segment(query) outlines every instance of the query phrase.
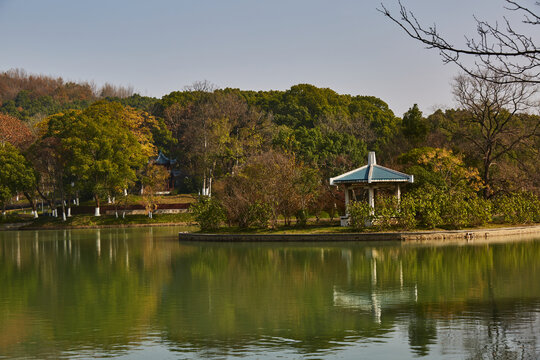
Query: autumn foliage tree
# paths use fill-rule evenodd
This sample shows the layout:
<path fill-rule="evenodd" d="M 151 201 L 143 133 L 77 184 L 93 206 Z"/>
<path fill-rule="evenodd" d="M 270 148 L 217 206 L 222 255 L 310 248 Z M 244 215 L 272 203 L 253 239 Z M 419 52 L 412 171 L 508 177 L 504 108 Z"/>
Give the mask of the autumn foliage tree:
<path fill-rule="evenodd" d="M 0 142 L 8 142 L 19 149 L 23 149 L 28 147 L 33 141 L 34 137 L 29 127 L 25 123 L 18 119 L 12 116 L 0 113 Z"/>
<path fill-rule="evenodd" d="M 157 165 L 153 163 L 148 163 L 145 167 L 140 178 L 143 188 L 143 200 L 145 208 L 150 218 L 152 218 L 153 212 L 157 209 L 156 196 L 157 193 L 164 190 L 170 176 L 169 172 L 165 167 Z"/>
<path fill-rule="evenodd" d="M 304 223 L 305 216 L 311 203 L 315 199 L 320 182 L 317 171 L 298 162 L 292 157 L 273 151 L 249 158 L 244 165 L 240 166 L 234 174 L 226 177 L 216 185 L 216 196 L 223 203 L 229 222 L 242 227 L 247 227 L 255 223 L 264 227 L 269 221 L 272 227 L 276 227 L 280 216 L 284 218 L 286 224 L 290 225 L 292 218 L 296 216 L 298 223 Z"/>

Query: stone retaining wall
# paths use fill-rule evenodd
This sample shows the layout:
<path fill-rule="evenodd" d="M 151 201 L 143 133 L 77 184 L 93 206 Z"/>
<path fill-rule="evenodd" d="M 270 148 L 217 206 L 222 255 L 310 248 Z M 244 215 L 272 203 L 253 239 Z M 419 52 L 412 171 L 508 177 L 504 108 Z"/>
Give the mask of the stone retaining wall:
<path fill-rule="evenodd" d="M 417 242 L 431 241 L 440 242 L 460 242 L 483 241 L 499 238 L 514 237 L 540 237 L 540 225 L 534 226 L 526 226 L 505 228 L 443 231 L 402 232 L 370 233 L 350 233 L 306 234 L 213 234 L 191 233 L 179 233 L 179 241 L 233 242 L 311 242 L 366 241 L 394 241 Z"/>

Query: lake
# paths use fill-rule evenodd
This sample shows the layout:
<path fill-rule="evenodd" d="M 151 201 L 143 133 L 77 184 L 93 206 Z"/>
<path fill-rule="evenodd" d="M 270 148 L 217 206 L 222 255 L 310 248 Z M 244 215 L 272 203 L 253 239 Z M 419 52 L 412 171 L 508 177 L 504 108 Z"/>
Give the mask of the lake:
<path fill-rule="evenodd" d="M 400 243 L 262 243 L 258 244 L 180 243 L 177 239 L 178 227 L 120 229 L 0 232 L 0 358 L 68 359 L 110 357 L 130 359 L 162 358 L 167 359 L 186 358 L 329 359 L 415 359 L 419 358 L 464 359 L 540 359 L 540 240 L 438 246 Z"/>

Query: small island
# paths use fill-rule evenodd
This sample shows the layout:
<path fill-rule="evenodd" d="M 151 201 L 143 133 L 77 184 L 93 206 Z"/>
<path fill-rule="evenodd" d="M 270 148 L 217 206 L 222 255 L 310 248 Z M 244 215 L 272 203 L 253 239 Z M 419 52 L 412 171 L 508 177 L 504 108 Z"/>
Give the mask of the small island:
<path fill-rule="evenodd" d="M 304 84 L 295 85 L 288 90 L 252 92 L 235 89 L 215 89 L 207 83 L 200 83 L 157 99 L 123 92 L 121 88 L 106 88 L 107 98 L 94 94 L 84 101 L 64 101 L 51 95 L 57 107 L 41 108 L 28 98 L 18 97 L 18 107 L 10 107 L 14 99 L 4 98 L 0 109 L 0 203 L 2 228 L 61 228 L 127 226 L 184 225 L 191 231 L 226 233 L 322 233 L 439 231 L 532 225 L 540 222 L 539 181 L 540 116 L 530 113 L 533 105 L 529 100 L 536 89 L 510 84 L 493 85 L 471 77 L 461 76 L 455 79 L 454 91 L 459 108 L 448 110 L 438 110 L 425 117 L 415 104 L 401 117 L 396 116 L 383 100 L 368 96 L 341 95 L 330 89 Z M 35 77 L 19 72 L 4 72 L 0 83 L 40 86 Z M 89 84 L 79 83 L 74 98 L 88 96 Z M 56 79 L 57 92 L 70 86 Z"/>

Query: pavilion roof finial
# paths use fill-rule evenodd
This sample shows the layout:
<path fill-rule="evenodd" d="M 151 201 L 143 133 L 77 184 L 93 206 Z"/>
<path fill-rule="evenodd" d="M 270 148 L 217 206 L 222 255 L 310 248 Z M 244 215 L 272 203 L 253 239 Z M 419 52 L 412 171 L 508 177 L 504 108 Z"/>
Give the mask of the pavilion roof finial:
<path fill-rule="evenodd" d="M 371 151 L 368 154 L 368 165 L 376 165 L 376 157 L 375 152 Z"/>

